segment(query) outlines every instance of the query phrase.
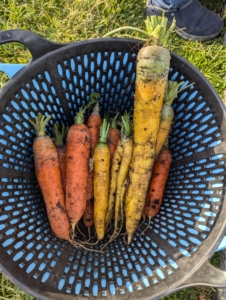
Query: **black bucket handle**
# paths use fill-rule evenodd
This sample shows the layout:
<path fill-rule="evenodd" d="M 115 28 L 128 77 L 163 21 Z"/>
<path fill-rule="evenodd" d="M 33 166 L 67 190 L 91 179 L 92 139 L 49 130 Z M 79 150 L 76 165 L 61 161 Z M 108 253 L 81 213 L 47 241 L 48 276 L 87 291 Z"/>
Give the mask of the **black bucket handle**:
<path fill-rule="evenodd" d="M 39 58 L 48 53 L 68 45 L 67 43 L 57 43 L 50 41 L 47 40 L 32 32 L 27 30 L 17 29 L 12 29 L 14 30 L 9 30 L 1 31 L 0 34 L 0 45 L 3 44 L 14 42 L 18 42 L 23 44 L 28 48 L 31 53 L 32 57 L 31 61 L 33 61 Z"/>

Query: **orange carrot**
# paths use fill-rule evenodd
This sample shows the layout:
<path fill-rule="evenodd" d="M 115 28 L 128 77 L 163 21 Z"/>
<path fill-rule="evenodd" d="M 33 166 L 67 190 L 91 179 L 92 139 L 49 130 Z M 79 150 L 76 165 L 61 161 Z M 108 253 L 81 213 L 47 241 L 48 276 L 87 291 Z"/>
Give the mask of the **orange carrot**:
<path fill-rule="evenodd" d="M 151 218 L 155 217 L 159 212 L 162 202 L 165 189 L 165 186 L 168 178 L 172 157 L 170 150 L 167 148 L 163 148 L 154 164 L 152 173 L 146 198 L 145 207 L 144 206 L 144 211 L 146 215 L 149 219 L 149 224 L 151 219 Z"/>
<path fill-rule="evenodd" d="M 96 98 L 97 102 L 92 112 L 87 121 L 87 126 L 89 130 L 90 134 L 91 144 L 91 155 L 89 161 L 89 170 L 88 177 L 86 205 L 85 211 L 83 215 L 83 222 L 86 227 L 90 228 L 93 224 L 93 200 L 92 202 L 93 194 L 93 156 L 92 158 L 93 152 L 95 147 L 99 141 L 100 135 L 100 127 L 102 123 L 102 120 L 100 114 L 99 102 L 98 101 L 100 97 L 100 94 L 96 93 L 95 93 L 90 96 L 91 100 Z"/>
<path fill-rule="evenodd" d="M 68 217 L 65 209 L 64 194 L 62 185 L 61 180 L 60 170 L 57 152 L 56 148 L 51 138 L 46 135 L 45 131 L 46 123 L 50 120 L 51 116 L 46 117 L 40 114 L 39 113 L 34 120 L 30 120 L 30 123 L 34 126 L 37 136 L 33 143 L 33 148 L 35 164 L 35 174 L 45 203 L 47 214 L 51 229 L 58 238 L 68 240 L 66 241 L 71 241 L 70 236 L 70 225 Z"/>
<path fill-rule="evenodd" d="M 107 142 L 108 145 L 110 150 L 111 160 L 112 160 L 114 153 L 117 147 L 118 142 L 120 138 L 120 132 L 118 128 L 117 127 L 117 120 L 119 113 L 117 113 L 114 118 L 113 117 L 110 126 L 110 128 L 108 133 Z"/>
<path fill-rule="evenodd" d="M 89 169 L 87 186 L 86 203 L 86 207 L 82 218 L 83 220 L 84 225 L 89 228 L 93 225 L 93 199 L 92 201 L 93 195 L 93 179 L 94 181 L 93 175 L 94 177 L 93 170 L 93 160 L 91 157 L 89 160 Z"/>
<path fill-rule="evenodd" d="M 57 150 L 59 163 L 60 167 L 61 175 L 61 179 L 64 191 L 65 193 L 66 185 L 66 149 L 65 140 L 68 129 L 69 128 L 64 126 L 66 125 L 62 124 L 61 132 L 59 129 L 59 125 L 58 124 L 54 124 L 53 129 L 53 136 L 54 136 L 53 140 L 55 144 Z"/>
<path fill-rule="evenodd" d="M 89 169 L 89 161 L 91 148 L 91 144 L 90 133 L 88 127 L 84 123 L 84 113 L 87 108 L 94 102 L 90 101 L 88 105 L 81 108 L 75 117 L 75 124 L 70 127 L 67 134 L 66 141 L 66 207 L 67 213 L 69 217 L 71 225 L 72 231 L 74 232 L 76 226 L 84 213 L 86 205 L 87 193 L 87 189 Z"/>
<path fill-rule="evenodd" d="M 99 102 L 97 102 L 92 112 L 87 121 L 87 127 L 89 128 L 91 141 L 91 146 L 92 152 L 99 141 L 100 133 L 100 127 L 102 123 L 102 118 L 101 120 L 100 113 Z M 95 93 L 90 96 L 91 99 L 98 98 L 96 97 L 100 94 Z"/>

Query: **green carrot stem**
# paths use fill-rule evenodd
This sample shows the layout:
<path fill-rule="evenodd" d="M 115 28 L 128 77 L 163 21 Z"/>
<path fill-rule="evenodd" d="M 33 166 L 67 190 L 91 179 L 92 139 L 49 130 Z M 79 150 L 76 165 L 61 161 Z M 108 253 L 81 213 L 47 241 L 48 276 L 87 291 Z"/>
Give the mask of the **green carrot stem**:
<path fill-rule="evenodd" d="M 107 119 L 103 119 L 102 126 L 101 124 L 100 131 L 100 136 L 99 143 L 107 143 L 107 138 L 110 125 L 106 120 Z"/>
<path fill-rule="evenodd" d="M 164 12 L 162 16 L 155 16 L 147 17 L 145 21 L 146 29 L 146 31 L 140 29 L 135 27 L 129 26 L 124 26 L 116 29 L 104 35 L 103 37 L 111 36 L 115 34 L 116 33 L 127 30 L 132 30 L 139 33 L 147 38 L 146 43 L 147 41 L 147 44 L 163 46 L 164 47 L 166 46 L 170 35 L 174 30 L 176 25 L 176 22 L 174 18 L 171 25 L 168 29 L 167 26 L 168 18 L 164 16 Z"/>
<path fill-rule="evenodd" d="M 130 136 L 132 132 L 132 128 L 130 119 L 130 115 L 127 113 L 126 113 L 121 117 L 122 121 L 122 128 L 121 130 L 122 136 L 127 137 L 129 137 Z"/>
<path fill-rule="evenodd" d="M 131 26 L 122 26 L 122 27 L 115 29 L 109 32 L 102 37 L 106 37 L 111 36 L 118 32 L 125 30 L 132 30 L 140 33 L 144 35 L 148 38 L 150 38 L 149 34 L 145 31 L 135 27 Z"/>
<path fill-rule="evenodd" d="M 46 133 L 45 131 L 47 122 L 51 119 L 51 117 L 53 116 L 49 115 L 46 117 L 47 116 L 40 114 L 38 114 L 33 120 L 29 120 L 29 121 L 34 127 L 36 134 L 37 137 L 44 136 L 46 135 Z"/>
<path fill-rule="evenodd" d="M 74 120 L 75 118 L 75 124 L 83 124 L 84 122 L 84 117 L 85 111 L 97 102 L 99 98 L 97 100 L 97 93 L 95 93 L 90 95 L 90 100 L 87 105 L 84 106 L 80 108 L 78 112 L 76 114 Z"/>
<path fill-rule="evenodd" d="M 119 115 L 119 111 L 111 120 L 111 123 L 110 128 L 118 129 L 117 128 L 117 119 Z"/>
<path fill-rule="evenodd" d="M 179 89 L 184 83 L 184 81 L 183 81 L 179 83 L 175 81 L 170 81 L 170 79 L 167 83 L 166 94 L 165 93 L 164 103 L 169 105 L 173 105 L 172 104 L 174 100 L 177 96 L 179 91 Z"/>
<path fill-rule="evenodd" d="M 54 124 L 53 129 L 53 138 L 54 142 L 57 147 L 63 146 L 65 141 L 66 135 L 68 128 L 69 127 L 67 127 L 63 124 L 62 123 L 61 130 L 60 132 L 59 128 L 59 124 Z"/>

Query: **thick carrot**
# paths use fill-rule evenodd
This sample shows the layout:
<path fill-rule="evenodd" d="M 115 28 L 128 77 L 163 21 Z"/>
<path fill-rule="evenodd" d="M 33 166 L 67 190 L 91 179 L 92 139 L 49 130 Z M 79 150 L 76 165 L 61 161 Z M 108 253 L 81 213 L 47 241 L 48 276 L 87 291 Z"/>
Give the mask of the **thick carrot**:
<path fill-rule="evenodd" d="M 117 120 L 119 113 L 118 113 L 112 118 L 108 134 L 107 141 L 110 151 L 111 159 L 112 161 L 114 153 L 116 151 L 117 145 L 120 138 L 120 132 L 117 126 Z"/>
<path fill-rule="evenodd" d="M 93 154 L 94 160 L 94 224 L 98 240 L 102 240 L 104 238 L 105 230 L 105 221 L 108 202 L 109 188 L 110 166 L 110 152 L 109 148 L 107 144 L 107 138 L 109 127 L 109 125 L 104 118 L 100 131 L 100 139 L 97 145 L 94 150 L 94 156 Z"/>
<path fill-rule="evenodd" d="M 51 229 L 58 238 L 66 240 L 71 242 L 70 233 L 70 225 L 68 217 L 65 208 L 64 194 L 61 179 L 60 169 L 59 164 L 57 152 L 56 148 L 51 138 L 46 135 L 45 131 L 46 123 L 50 120 L 51 116 L 46 117 L 40 114 L 39 113 L 34 120 L 30 120 L 30 123 L 34 126 L 37 136 L 33 143 L 33 149 L 35 165 L 35 174 L 45 203 L 47 214 Z"/>
<path fill-rule="evenodd" d="M 161 150 L 167 139 L 172 126 L 173 121 L 174 117 L 174 112 L 172 106 L 172 104 L 174 100 L 177 96 L 179 88 L 184 82 L 176 83 L 178 82 L 172 81 L 168 81 L 167 86 L 166 93 L 161 113 L 160 122 L 157 138 L 155 153 L 156 158 L 157 158 Z"/>
<path fill-rule="evenodd" d="M 160 152 L 158 157 L 154 164 L 152 175 L 150 181 L 146 199 L 144 210 L 145 214 L 149 219 L 149 224 L 151 219 L 151 218 L 155 217 L 159 212 L 162 202 L 165 189 L 165 187 L 168 177 L 170 169 L 172 158 L 171 151 L 167 148 L 163 148 Z"/>
<path fill-rule="evenodd" d="M 129 244 L 132 240 L 133 235 L 137 228 L 141 219 L 149 183 L 155 158 L 155 149 L 160 120 L 161 111 L 167 83 L 170 63 L 170 53 L 168 49 L 158 45 L 141 47 L 137 57 L 136 82 L 134 100 L 134 116 L 133 120 L 134 130 L 134 149 L 129 171 L 128 188 L 126 195 L 125 207 L 126 223 L 127 243 Z M 165 20 L 161 21 L 160 28 L 167 26 L 167 19 Z M 156 22 L 159 27 L 158 17 L 156 17 Z"/>
<path fill-rule="evenodd" d="M 59 130 L 59 126 L 58 124 L 54 124 L 53 129 L 53 140 L 57 150 L 58 158 L 60 167 L 61 175 L 61 179 L 64 191 L 65 193 L 66 187 L 66 149 L 65 140 L 68 129 L 64 124 L 62 124 L 61 131 Z"/>
<path fill-rule="evenodd" d="M 89 167 L 89 161 L 91 148 L 90 133 L 88 127 L 84 123 L 84 111 L 94 102 L 90 101 L 88 105 L 81 108 L 75 117 L 75 124 L 70 127 L 67 134 L 66 141 L 66 207 L 67 213 L 69 217 L 71 225 L 72 231 L 74 232 L 76 226 L 84 213 L 86 205 L 87 194 L 87 190 Z"/>

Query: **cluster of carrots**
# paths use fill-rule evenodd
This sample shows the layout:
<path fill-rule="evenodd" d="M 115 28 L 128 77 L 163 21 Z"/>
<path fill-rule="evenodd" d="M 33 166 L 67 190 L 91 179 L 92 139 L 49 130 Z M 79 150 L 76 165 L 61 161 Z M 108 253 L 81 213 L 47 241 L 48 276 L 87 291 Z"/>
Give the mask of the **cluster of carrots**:
<path fill-rule="evenodd" d="M 119 235 L 125 223 L 125 197 L 129 182 L 129 170 L 134 149 L 134 129 L 132 115 L 126 112 L 120 117 L 118 112 L 110 121 L 106 118 L 101 119 L 99 104 L 99 94 L 95 93 L 90 98 L 88 105 L 81 107 L 75 117 L 75 124 L 68 128 L 64 125 L 54 124 L 52 131 L 53 138 L 49 137 L 44 130 L 51 117 L 38 114 L 36 118 L 30 121 L 34 127 L 37 136 L 34 141 L 33 146 L 35 165 L 35 172 L 45 203 L 48 217 L 52 231 L 58 238 L 67 240 L 76 246 L 80 245 L 75 240 L 76 232 L 80 232 L 79 227 L 79 222 L 86 226 L 90 235 L 90 228 L 94 226 L 96 235 L 98 241 L 102 240 L 110 230 L 113 222 L 114 229 L 107 244 Z M 168 86 L 164 101 L 155 152 L 155 162 L 141 217 L 152 219 L 159 211 L 171 163 L 171 154 L 166 142 L 172 123 L 174 115 L 171 105 L 181 84 L 168 80 Z M 85 124 L 84 119 L 85 111 L 92 106 L 94 106 Z"/>
<path fill-rule="evenodd" d="M 99 104 L 100 95 L 96 93 L 92 94 L 88 104 L 80 108 L 75 117 L 75 123 L 67 129 L 64 125 L 60 131 L 58 124 L 53 126 L 53 139 L 46 135 L 45 128 L 51 116 L 46 117 L 40 114 L 32 121 L 37 136 L 34 141 L 33 146 L 35 165 L 35 173 L 44 199 L 51 228 L 57 237 L 67 240 L 76 246 L 90 244 L 91 237 L 83 242 L 75 238 L 80 231 L 79 226 L 80 221 L 89 229 L 94 227 L 96 237 L 98 242 L 109 236 L 108 241 L 102 245 L 102 249 L 122 232 L 122 228 L 125 228 L 125 243 L 130 244 L 134 234 L 142 220 L 148 219 L 148 226 L 151 219 L 159 212 L 170 168 L 172 157 L 167 145 L 168 137 L 174 117 L 172 102 L 177 97 L 178 91 L 183 82 L 169 81 L 170 53 L 168 49 L 158 44 L 164 41 L 167 35 L 166 31 L 167 19 L 154 16 L 152 20 L 148 23 L 149 31 L 153 31 L 155 44 L 143 46 L 139 51 L 137 58 L 136 76 L 133 113 L 116 114 L 110 122 L 105 117 L 101 119 Z M 86 122 L 84 122 L 84 112 L 92 106 L 94 107 Z"/>

